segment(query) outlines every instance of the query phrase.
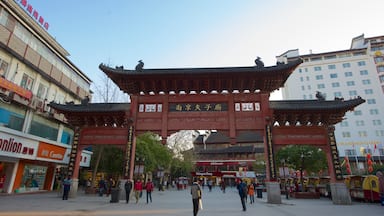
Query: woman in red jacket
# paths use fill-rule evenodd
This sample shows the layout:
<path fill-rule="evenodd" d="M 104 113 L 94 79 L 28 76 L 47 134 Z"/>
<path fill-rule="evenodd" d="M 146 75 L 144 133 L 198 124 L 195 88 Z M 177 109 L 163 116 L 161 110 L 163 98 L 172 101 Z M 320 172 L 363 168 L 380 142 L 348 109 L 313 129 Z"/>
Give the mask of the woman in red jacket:
<path fill-rule="evenodd" d="M 138 203 L 140 196 L 141 198 L 140 194 L 142 193 L 143 187 L 142 183 L 140 179 L 139 179 L 135 182 L 134 187 L 135 193 L 136 203 Z"/>
<path fill-rule="evenodd" d="M 152 202 L 152 198 L 151 193 L 154 189 L 154 185 L 152 181 L 149 179 L 146 184 L 145 186 L 146 192 L 146 200 L 148 205 L 148 197 L 151 203 Z"/>

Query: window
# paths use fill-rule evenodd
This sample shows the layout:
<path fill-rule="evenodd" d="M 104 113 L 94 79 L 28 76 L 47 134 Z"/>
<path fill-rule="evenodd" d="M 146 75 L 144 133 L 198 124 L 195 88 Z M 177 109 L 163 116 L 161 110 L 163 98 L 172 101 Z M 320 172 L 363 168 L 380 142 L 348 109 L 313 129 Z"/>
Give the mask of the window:
<path fill-rule="evenodd" d="M 325 60 L 330 59 L 335 59 L 336 57 L 336 55 L 332 55 L 328 56 L 325 56 L 324 58 Z"/>
<path fill-rule="evenodd" d="M 321 71 L 321 67 L 320 66 L 316 66 L 315 68 L 314 66 L 314 71 Z"/>
<path fill-rule="evenodd" d="M 328 65 L 328 69 L 331 70 L 336 69 L 336 65 Z"/>
<path fill-rule="evenodd" d="M 358 66 L 365 66 L 366 65 L 365 61 L 361 61 L 357 62 Z"/>
<path fill-rule="evenodd" d="M 301 86 L 301 88 L 304 92 L 305 89 L 305 86 Z"/>
<path fill-rule="evenodd" d="M 347 86 L 354 86 L 355 84 L 355 82 L 353 81 L 347 81 Z"/>
<path fill-rule="evenodd" d="M 375 132 L 376 136 L 382 137 L 383 135 L 384 137 L 384 130 L 376 130 Z"/>
<path fill-rule="evenodd" d="M 371 84 L 370 80 L 368 79 L 364 80 L 362 80 L 362 83 L 365 85 Z"/>
<path fill-rule="evenodd" d="M 345 151 L 345 155 L 348 156 L 356 156 L 356 150 L 354 149 L 346 149 Z"/>
<path fill-rule="evenodd" d="M 300 73 L 302 73 L 302 69 L 300 67 L 299 72 Z"/>
<path fill-rule="evenodd" d="M 357 120 L 356 122 L 356 126 L 364 126 L 364 121 L 362 120 Z"/>
<path fill-rule="evenodd" d="M 379 77 L 380 83 L 383 83 L 384 81 L 384 75 L 380 75 Z"/>
<path fill-rule="evenodd" d="M 373 90 L 371 89 L 366 89 L 364 90 L 365 94 L 373 94 Z"/>
<path fill-rule="evenodd" d="M 20 86 L 24 88 L 24 89 L 31 90 L 33 85 L 34 80 L 29 76 L 26 74 L 24 74 L 22 78 Z"/>
<path fill-rule="evenodd" d="M 372 150 L 369 148 L 363 148 L 359 151 L 362 151 L 362 154 L 365 155 L 369 153 L 370 154 L 372 154 Z"/>
<path fill-rule="evenodd" d="M 379 63 L 384 62 L 384 57 L 383 56 L 379 56 L 374 58 L 375 62 L 375 63 Z"/>
<path fill-rule="evenodd" d="M 351 137 L 350 132 L 342 132 L 342 137 L 346 138 Z"/>
<path fill-rule="evenodd" d="M 370 104 L 376 104 L 376 100 L 374 99 L 367 99 L 367 103 Z"/>
<path fill-rule="evenodd" d="M 345 77 L 349 77 L 353 76 L 352 72 L 345 72 L 344 75 L 345 73 Z"/>
<path fill-rule="evenodd" d="M 369 111 L 371 115 L 378 115 L 379 113 L 378 109 L 370 109 Z"/>
<path fill-rule="evenodd" d="M 40 99 L 45 99 L 47 91 L 47 87 L 41 83 L 40 82 L 39 87 L 37 93 L 37 95 L 36 96 Z"/>
<path fill-rule="evenodd" d="M 357 96 L 357 91 L 356 90 L 353 90 L 349 91 L 349 96 Z"/>
<path fill-rule="evenodd" d="M 338 98 L 342 97 L 342 96 L 341 92 L 335 92 L 334 95 L 334 97 L 340 97 Z"/>
<path fill-rule="evenodd" d="M 373 123 L 373 125 L 379 126 L 377 125 L 382 125 L 382 124 L 381 120 L 377 119 L 372 121 Z"/>
<path fill-rule="evenodd" d="M 325 84 L 318 84 L 317 87 L 319 89 L 324 89 L 325 88 Z"/>
<path fill-rule="evenodd" d="M 337 78 L 338 77 L 336 73 L 332 73 L 331 75 L 330 73 L 330 78 Z"/>
<path fill-rule="evenodd" d="M 333 83 L 332 82 L 332 87 L 339 87 L 341 85 L 337 82 Z"/>
<path fill-rule="evenodd" d="M 365 131 L 358 131 L 359 138 L 360 137 L 367 137 L 367 132 Z"/>
<path fill-rule="evenodd" d="M 340 123 L 340 126 L 343 127 L 348 127 L 348 122 L 346 121 L 344 121 Z"/>
<path fill-rule="evenodd" d="M 377 67 L 377 71 L 380 72 L 384 72 L 384 66 L 382 65 L 378 66 Z"/>
<path fill-rule="evenodd" d="M 0 76 L 5 77 L 6 77 L 6 75 L 8 68 L 8 62 L 5 61 L 0 58 Z"/>
<path fill-rule="evenodd" d="M 323 75 L 316 75 L 316 80 L 322 80 L 323 79 Z"/>
<path fill-rule="evenodd" d="M 360 110 L 356 110 L 355 112 L 354 110 L 354 115 L 358 115 L 356 116 L 361 115 L 362 115 L 362 111 Z"/>
<path fill-rule="evenodd" d="M 360 75 L 368 75 L 368 70 L 361 70 L 360 73 Z"/>
<path fill-rule="evenodd" d="M 300 81 L 303 82 L 304 80 L 304 78 L 302 77 L 300 77 Z"/>
<path fill-rule="evenodd" d="M 342 64 L 343 68 L 350 68 L 351 67 L 350 63 L 344 63 Z"/>

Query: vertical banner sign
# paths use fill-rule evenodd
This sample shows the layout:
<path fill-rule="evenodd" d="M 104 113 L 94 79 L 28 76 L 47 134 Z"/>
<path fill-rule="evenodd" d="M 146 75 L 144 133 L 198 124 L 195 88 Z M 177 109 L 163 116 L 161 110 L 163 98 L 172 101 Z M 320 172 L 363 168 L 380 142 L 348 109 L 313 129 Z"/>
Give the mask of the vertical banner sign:
<path fill-rule="evenodd" d="M 125 160 L 124 173 L 124 177 L 127 178 L 129 177 L 129 171 L 131 155 L 132 155 L 131 149 L 133 138 L 133 126 L 131 126 L 129 127 L 128 136 L 126 149 L 125 156 Z"/>
<path fill-rule="evenodd" d="M 266 128 L 266 138 L 267 146 L 268 160 L 269 166 L 270 180 L 276 180 L 276 170 L 274 160 L 274 153 L 273 149 L 272 140 L 271 126 L 269 125 L 267 125 Z"/>
<path fill-rule="evenodd" d="M 341 166 L 339 158 L 335 136 L 334 131 L 334 126 L 329 126 L 328 129 L 328 136 L 330 148 L 330 152 L 332 157 L 332 162 L 334 169 L 336 180 L 343 180 L 343 178 L 341 170 Z"/>
<path fill-rule="evenodd" d="M 68 175 L 73 176 L 74 169 L 77 155 L 78 151 L 78 147 L 80 134 L 80 129 L 79 127 L 75 127 L 74 134 L 73 142 L 72 144 L 71 153 L 69 158 L 68 171 Z"/>

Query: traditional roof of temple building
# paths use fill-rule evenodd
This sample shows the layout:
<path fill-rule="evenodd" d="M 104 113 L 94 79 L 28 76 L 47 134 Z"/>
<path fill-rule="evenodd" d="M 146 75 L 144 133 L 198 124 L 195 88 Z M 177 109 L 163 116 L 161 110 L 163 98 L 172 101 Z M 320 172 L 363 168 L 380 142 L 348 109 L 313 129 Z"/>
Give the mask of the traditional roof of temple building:
<path fill-rule="evenodd" d="M 299 122 L 303 125 L 308 124 L 316 124 L 320 123 L 331 124 L 335 124 L 342 121 L 345 115 L 345 112 L 352 110 L 357 106 L 365 102 L 365 100 L 360 97 L 348 100 L 337 99 L 333 100 L 292 100 L 270 101 L 269 105 L 273 112 L 272 122 L 278 122 L 281 126 L 287 123 L 294 125 Z M 130 103 L 104 103 L 68 104 L 62 104 L 50 103 L 49 105 L 59 113 L 63 113 L 69 122 L 75 125 L 88 124 L 100 124 L 103 122 L 106 124 L 114 124 L 122 125 L 130 116 Z M 209 142 L 222 141 L 226 141 L 223 137 L 219 138 L 213 136 L 207 139 Z M 239 136 L 239 139 L 245 139 L 246 134 L 243 134 L 244 137 Z"/>
<path fill-rule="evenodd" d="M 356 97 L 356 98 L 348 100 L 340 99 L 336 98 L 335 100 L 293 100 L 271 101 L 269 102 L 271 110 L 273 108 L 273 118 L 270 120 L 273 122 L 277 122 L 281 125 L 285 125 L 287 122 L 291 125 L 296 125 L 298 122 L 302 125 L 323 123 L 324 124 L 329 124 L 329 125 L 338 123 L 342 121 L 347 111 L 352 111 L 357 106 L 365 102 L 365 100 L 360 97 Z"/>
<path fill-rule="evenodd" d="M 271 92 L 278 89 L 283 86 L 285 82 L 297 66 L 302 63 L 301 59 L 285 64 L 278 64 L 274 66 L 264 67 L 253 66 L 249 67 L 228 67 L 206 68 L 178 68 L 156 69 L 146 69 L 142 68 L 134 70 L 128 70 L 123 68 L 123 66 L 113 68 L 102 64 L 98 65 L 100 69 L 119 86 L 121 90 L 128 94 L 133 95 L 165 92 L 166 93 L 173 91 L 177 93 L 181 91 L 189 92 L 191 91 L 200 92 L 204 91 L 208 92 L 215 91 L 219 92 L 226 91 L 230 92 L 237 91 L 242 92 L 246 90 L 253 92 L 257 91 L 266 92 Z"/>

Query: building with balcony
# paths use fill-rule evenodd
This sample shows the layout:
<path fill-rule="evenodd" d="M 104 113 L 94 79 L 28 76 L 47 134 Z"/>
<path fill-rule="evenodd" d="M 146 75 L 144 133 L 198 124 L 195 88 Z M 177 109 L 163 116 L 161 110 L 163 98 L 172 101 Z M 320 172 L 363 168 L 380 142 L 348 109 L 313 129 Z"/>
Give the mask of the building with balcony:
<path fill-rule="evenodd" d="M 328 100 L 333 99 L 345 100 L 360 96 L 367 101 L 358 107 L 352 112 L 348 112 L 342 122 L 336 125 L 335 135 L 341 160 L 347 157 L 352 165 L 352 174 L 365 173 L 367 164 L 367 153 L 371 154 L 376 163 L 384 163 L 384 104 L 381 102 L 384 98 L 384 36 L 365 38 L 363 34 L 352 39 L 351 47 L 345 50 L 333 51 L 322 53 L 312 53 L 305 55 L 300 55 L 298 50 L 290 50 L 277 57 L 277 61 L 283 61 L 287 58 L 288 62 L 301 58 L 303 62 L 293 73 L 288 79 L 284 86 L 282 93 L 284 100 L 302 99 L 315 100 L 324 97 Z"/>
<path fill-rule="evenodd" d="M 68 59 L 69 54 L 47 31 L 49 25 L 28 1 L 0 1 L 0 192 L 7 193 L 41 190 L 52 190 L 60 167 L 64 168 L 68 165 L 73 137 L 73 129 L 66 124 L 66 120 L 62 114 L 55 113 L 48 105 L 52 101 L 59 103 L 71 102 L 78 103 L 90 96 L 90 79 Z M 82 151 L 82 166 L 89 166 L 91 151 Z"/>

